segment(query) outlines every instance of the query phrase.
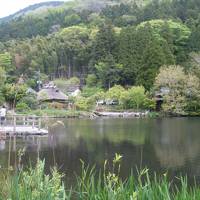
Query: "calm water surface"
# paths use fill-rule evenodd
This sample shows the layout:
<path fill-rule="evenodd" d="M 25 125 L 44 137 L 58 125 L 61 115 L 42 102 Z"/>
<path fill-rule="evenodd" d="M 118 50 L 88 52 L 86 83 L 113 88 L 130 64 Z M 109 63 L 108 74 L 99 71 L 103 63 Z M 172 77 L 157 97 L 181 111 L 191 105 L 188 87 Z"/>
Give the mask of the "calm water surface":
<path fill-rule="evenodd" d="M 14 166 L 17 162 L 17 153 L 19 149 L 25 148 L 25 154 L 22 159 L 24 166 L 32 162 L 34 163 L 39 155 L 41 159 L 45 158 L 46 162 L 46 169 L 57 164 L 60 170 L 66 174 L 67 182 L 73 182 L 74 178 L 74 173 L 80 174 L 80 158 L 87 164 L 96 165 L 98 169 L 102 167 L 105 159 L 112 160 L 115 153 L 123 154 L 122 169 L 121 173 L 123 177 L 127 177 L 132 169 L 135 173 L 137 168 L 149 168 L 152 173 L 156 172 L 160 174 L 164 173 L 168 170 L 169 176 L 174 177 L 180 174 L 188 176 L 190 181 L 195 176 L 199 184 L 200 180 L 200 118 L 165 118 L 163 119 L 98 119 L 94 120 L 84 119 L 69 119 L 62 121 L 53 120 L 45 121 L 49 128 L 50 134 L 46 137 L 30 137 L 21 139 L 17 138 L 16 140 L 12 138 L 0 143 L 0 163 L 1 167 L 7 167 L 9 162 Z"/>

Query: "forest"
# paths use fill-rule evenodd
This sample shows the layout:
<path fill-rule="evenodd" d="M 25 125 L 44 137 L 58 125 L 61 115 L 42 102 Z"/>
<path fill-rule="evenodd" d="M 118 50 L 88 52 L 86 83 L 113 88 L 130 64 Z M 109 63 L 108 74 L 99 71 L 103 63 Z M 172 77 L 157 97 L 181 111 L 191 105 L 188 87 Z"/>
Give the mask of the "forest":
<path fill-rule="evenodd" d="M 23 97 L 18 94 L 14 94 L 19 77 L 23 77 L 26 87 L 37 89 L 38 80 L 42 80 L 69 79 L 73 77 L 78 77 L 86 92 L 91 87 L 95 92 L 101 90 L 105 91 L 111 88 L 117 89 L 121 91 L 120 101 L 130 103 L 124 103 L 125 107 L 132 108 L 131 103 L 131 97 L 136 91 L 133 89 L 140 89 L 139 93 L 151 100 L 156 92 L 164 88 L 170 89 L 165 96 L 163 110 L 173 113 L 180 113 L 200 114 L 200 25 L 200 4 L 199 0 L 150 0 L 146 1 L 136 0 L 123 1 L 119 0 L 105 0 L 100 3 L 96 3 L 92 0 L 76 0 L 65 3 L 61 6 L 49 9 L 39 14 L 30 14 L 11 19 L 7 21 L 1 20 L 0 25 L 0 88 L 1 93 L 0 102 L 8 101 L 14 98 L 18 101 Z M 152 102 L 147 104 L 152 108 Z M 143 100 L 142 106 L 146 105 Z M 87 95 L 82 97 L 87 98 Z"/>

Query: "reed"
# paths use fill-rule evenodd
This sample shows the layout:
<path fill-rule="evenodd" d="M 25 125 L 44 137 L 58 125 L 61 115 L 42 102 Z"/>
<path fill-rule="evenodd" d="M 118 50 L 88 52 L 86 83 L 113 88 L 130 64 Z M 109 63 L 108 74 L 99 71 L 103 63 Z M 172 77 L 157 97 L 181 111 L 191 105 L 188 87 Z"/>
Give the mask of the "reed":
<path fill-rule="evenodd" d="M 148 169 L 144 169 L 138 172 L 137 178 L 131 175 L 124 181 L 120 178 L 120 172 L 122 155 L 116 154 L 111 166 L 108 166 L 108 162 L 106 160 L 102 172 L 96 173 L 95 166 L 91 167 L 85 165 L 83 161 L 81 161 L 82 165 L 82 174 L 76 177 L 76 185 L 67 190 L 62 181 L 63 175 L 58 172 L 56 168 L 53 169 L 51 175 L 45 174 L 44 169 L 45 162 L 40 160 L 34 168 L 31 167 L 27 170 L 21 170 L 15 174 L 10 173 L 1 173 L 0 176 L 0 199 L 3 200 L 72 200 L 76 199 L 85 200 L 155 200 L 193 200 L 200 199 L 200 187 L 196 185 L 189 187 L 187 183 L 187 178 L 181 177 L 179 179 L 179 187 L 169 181 L 166 174 L 159 176 L 155 175 L 153 179 L 150 178 Z"/>

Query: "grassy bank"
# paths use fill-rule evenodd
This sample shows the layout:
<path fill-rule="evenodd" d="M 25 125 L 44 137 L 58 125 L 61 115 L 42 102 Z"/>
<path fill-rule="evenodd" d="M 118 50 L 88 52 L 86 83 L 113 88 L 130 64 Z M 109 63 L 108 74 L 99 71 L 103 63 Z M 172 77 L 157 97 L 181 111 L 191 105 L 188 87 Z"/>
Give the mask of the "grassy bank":
<path fill-rule="evenodd" d="M 22 112 L 18 112 L 19 114 L 34 115 L 44 117 L 49 116 L 47 117 L 63 118 L 77 118 L 82 116 L 87 112 L 77 111 L 73 111 L 62 109 L 64 110 L 60 109 L 54 109 L 50 108 L 52 109 L 43 109 L 31 110 Z"/>
<path fill-rule="evenodd" d="M 61 109 L 56 109 L 50 108 L 52 109 L 42 109 L 30 110 L 22 112 L 18 112 L 18 114 L 33 115 L 44 117 L 48 117 L 63 118 L 89 118 L 94 114 L 93 111 L 87 111 L 75 110 L 77 111 Z M 161 114 L 156 112 L 151 112 L 146 116 L 150 118 L 155 118 L 161 116 Z M 137 111 L 131 110 L 104 110 L 107 112 L 135 112 Z"/>
<path fill-rule="evenodd" d="M 68 200 L 72 199 L 89 200 L 156 200 L 191 200 L 200 199 L 200 187 L 196 186 L 190 188 L 187 184 L 187 178 L 179 178 L 179 188 L 167 180 L 167 174 L 158 177 L 155 175 L 153 181 L 149 176 L 147 168 L 139 172 L 137 177 L 130 176 L 124 182 L 120 177 L 120 168 L 121 156 L 117 154 L 109 167 L 107 161 L 105 161 L 103 173 L 95 173 L 95 167 L 86 167 L 82 161 L 82 174 L 77 177 L 77 181 L 75 185 L 67 189 L 64 185 L 62 181 L 64 177 L 55 169 L 53 169 L 51 175 L 45 175 L 44 170 L 44 162 L 40 161 L 39 160 L 35 168 L 30 168 L 27 170 L 20 170 L 14 174 L 9 171 L 1 173 L 0 186 L 1 187 L 0 194 L 0 200 Z"/>

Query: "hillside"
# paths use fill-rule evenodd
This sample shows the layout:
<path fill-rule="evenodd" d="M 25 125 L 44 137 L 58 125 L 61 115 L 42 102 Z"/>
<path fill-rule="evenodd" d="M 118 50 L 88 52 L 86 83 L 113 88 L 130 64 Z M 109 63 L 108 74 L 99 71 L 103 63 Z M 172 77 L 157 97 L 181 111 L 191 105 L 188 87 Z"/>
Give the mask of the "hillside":
<path fill-rule="evenodd" d="M 129 88 L 132 86 L 140 86 L 144 87 L 141 91 L 148 91 L 148 95 L 152 95 L 154 91 L 160 87 L 174 86 L 178 92 L 176 93 L 177 97 L 169 97 L 169 104 L 166 110 L 175 109 L 175 107 L 170 107 L 170 99 L 177 100 L 176 104 L 182 108 L 175 112 L 185 113 L 200 110 L 200 93 L 200 68 L 199 63 L 195 60 L 199 58 L 200 46 L 200 20 L 199 16 L 200 8 L 199 0 L 192 0 L 182 1 L 178 0 L 160 1 L 104 0 L 100 1 L 90 0 L 76 0 L 59 4 L 55 3 L 53 8 L 46 9 L 46 5 L 43 4 L 37 5 L 19 12 L 20 17 L 15 16 L 14 18 L 0 24 L 0 71 L 2 75 L 3 84 L 0 88 L 0 92 L 5 93 L 14 87 L 12 84 L 18 82 L 19 77 L 23 77 L 25 85 L 37 89 L 38 80 L 48 81 L 46 80 L 63 79 L 77 77 L 81 80 L 81 84 L 87 84 L 83 92 L 83 97 L 86 98 L 97 91 L 101 92 L 117 84 Z M 125 91 L 122 98 L 126 98 L 128 108 L 130 102 Z M 153 106 L 151 100 L 142 105 L 149 107 Z M 167 74 L 167 76 L 175 75 L 170 79 L 166 79 L 162 77 Z M 166 81 L 178 79 L 177 85 L 174 82 L 170 83 Z M 180 82 L 181 86 L 177 86 Z"/>
<path fill-rule="evenodd" d="M 47 10 L 51 8 L 59 7 L 64 4 L 64 2 L 58 1 L 52 1 L 50 2 L 44 2 L 32 5 L 29 6 L 13 14 L 3 18 L 0 18 L 0 22 L 8 22 L 17 18 L 26 16 L 27 15 L 37 15 L 39 13 L 45 12 Z"/>

